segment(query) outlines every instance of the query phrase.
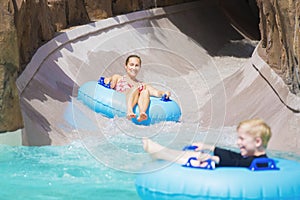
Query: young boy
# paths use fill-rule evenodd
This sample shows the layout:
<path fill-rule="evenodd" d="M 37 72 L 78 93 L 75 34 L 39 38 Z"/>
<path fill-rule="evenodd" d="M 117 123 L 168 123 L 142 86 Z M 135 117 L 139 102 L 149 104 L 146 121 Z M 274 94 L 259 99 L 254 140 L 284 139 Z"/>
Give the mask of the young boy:
<path fill-rule="evenodd" d="M 170 161 L 174 161 L 180 164 L 186 164 L 190 157 L 197 157 L 198 159 L 191 162 L 192 166 L 203 166 L 207 165 L 206 160 L 211 159 L 216 163 L 216 167 L 228 166 L 233 167 L 249 167 L 254 158 L 258 158 L 267 157 L 266 152 L 267 145 L 271 136 L 271 129 L 263 120 L 259 119 L 251 119 L 240 122 L 237 128 L 237 132 L 238 136 L 237 140 L 237 144 L 240 150 L 240 153 L 206 144 L 200 143 L 192 144 L 198 147 L 193 151 L 179 151 L 171 149 L 166 148 L 154 142 L 149 139 L 143 139 L 144 146 L 144 150 L 149 153 L 150 153 L 153 158 L 157 159 L 161 159 Z M 210 150 L 214 154 L 201 153 L 202 150 Z"/>
<path fill-rule="evenodd" d="M 138 103 L 140 116 L 136 119 L 139 121 L 147 120 L 148 117 L 146 113 L 150 102 L 150 96 L 161 97 L 165 94 L 167 99 L 170 97 L 171 93 L 168 91 L 161 91 L 156 89 L 150 85 L 141 82 L 137 80 L 137 76 L 141 68 L 141 58 L 136 55 L 131 55 L 127 57 L 125 64 L 126 75 L 122 76 L 118 74 L 114 74 L 113 76 L 104 79 L 105 84 L 110 83 L 110 87 L 115 90 L 126 94 L 127 110 L 127 119 L 137 118 L 133 111 L 134 106 Z"/>

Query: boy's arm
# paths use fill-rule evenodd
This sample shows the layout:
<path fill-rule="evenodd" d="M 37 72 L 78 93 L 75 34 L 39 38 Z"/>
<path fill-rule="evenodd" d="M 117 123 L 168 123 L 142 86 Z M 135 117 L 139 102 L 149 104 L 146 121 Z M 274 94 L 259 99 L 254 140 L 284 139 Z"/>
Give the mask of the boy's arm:
<path fill-rule="evenodd" d="M 209 159 L 210 159 L 216 163 L 217 164 L 219 164 L 220 160 L 220 157 L 218 156 L 212 155 L 205 153 L 203 153 L 199 155 L 198 159 L 200 162 L 207 161 Z"/>
<path fill-rule="evenodd" d="M 218 156 L 212 156 L 211 159 L 212 160 L 217 164 L 221 163 L 220 162 L 220 157 Z"/>
<path fill-rule="evenodd" d="M 212 152 L 215 150 L 215 146 L 213 145 L 207 144 L 200 142 L 196 142 L 198 143 L 194 143 L 191 145 L 196 146 L 198 147 L 194 150 L 196 151 L 207 150 L 213 151 Z"/>

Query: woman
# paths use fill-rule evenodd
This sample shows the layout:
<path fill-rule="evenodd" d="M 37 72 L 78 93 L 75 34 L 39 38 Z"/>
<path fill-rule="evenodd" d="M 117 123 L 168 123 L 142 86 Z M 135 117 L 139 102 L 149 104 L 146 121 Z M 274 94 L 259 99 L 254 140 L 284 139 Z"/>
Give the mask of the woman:
<path fill-rule="evenodd" d="M 127 118 L 130 119 L 138 117 L 133 111 L 134 105 L 138 104 L 140 114 L 137 119 L 139 122 L 148 119 L 146 112 L 149 106 L 150 100 L 150 96 L 161 97 L 165 95 L 167 100 L 170 96 L 172 94 L 168 91 L 162 91 L 156 89 L 150 85 L 141 82 L 141 81 L 137 80 L 137 76 L 141 68 L 141 58 L 136 55 L 131 55 L 127 57 L 125 64 L 126 75 L 122 76 L 118 74 L 115 74 L 112 76 L 104 79 L 105 84 L 110 84 L 110 88 L 114 89 L 119 92 L 126 93 L 127 111 Z"/>

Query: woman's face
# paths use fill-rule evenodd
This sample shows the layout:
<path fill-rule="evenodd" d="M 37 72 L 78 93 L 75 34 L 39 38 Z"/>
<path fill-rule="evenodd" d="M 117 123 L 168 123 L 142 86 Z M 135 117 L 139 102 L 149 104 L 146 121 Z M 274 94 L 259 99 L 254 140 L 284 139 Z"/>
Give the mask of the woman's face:
<path fill-rule="evenodd" d="M 132 58 L 129 58 L 127 65 L 125 67 L 127 73 L 130 77 L 135 78 L 140 70 L 141 68 L 141 66 L 140 59 L 135 57 L 130 57 Z"/>
<path fill-rule="evenodd" d="M 249 134 L 244 127 L 240 127 L 237 131 L 238 133 L 237 144 L 240 150 L 241 155 L 244 156 L 253 156 L 256 152 L 259 144 L 257 138 Z"/>

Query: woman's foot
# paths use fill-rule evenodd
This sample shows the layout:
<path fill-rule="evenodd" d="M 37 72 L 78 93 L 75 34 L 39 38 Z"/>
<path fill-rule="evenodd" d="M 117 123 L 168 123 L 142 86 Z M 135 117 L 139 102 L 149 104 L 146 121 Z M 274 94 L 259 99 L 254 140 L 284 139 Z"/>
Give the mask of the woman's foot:
<path fill-rule="evenodd" d="M 145 112 L 141 112 L 138 118 L 137 117 L 138 122 L 140 122 L 148 119 L 148 117 L 146 113 Z"/>
<path fill-rule="evenodd" d="M 132 112 L 128 112 L 127 115 L 127 119 L 132 120 L 130 119 L 136 118 L 136 114 L 135 114 Z"/>

